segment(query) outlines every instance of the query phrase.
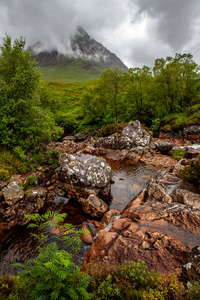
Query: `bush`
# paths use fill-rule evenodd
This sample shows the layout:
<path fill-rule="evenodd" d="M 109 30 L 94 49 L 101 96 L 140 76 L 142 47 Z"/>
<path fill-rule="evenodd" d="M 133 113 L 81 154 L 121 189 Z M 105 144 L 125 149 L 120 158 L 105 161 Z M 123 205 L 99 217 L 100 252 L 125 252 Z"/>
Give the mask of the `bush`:
<path fill-rule="evenodd" d="M 0 169 L 0 180 L 3 180 L 8 181 L 10 179 L 10 175 L 8 170 L 2 169 Z"/>
<path fill-rule="evenodd" d="M 166 277 L 164 275 L 151 271 L 149 272 L 144 262 L 139 260 L 138 262 L 126 262 L 121 265 L 93 265 L 89 266 L 87 271 L 92 277 L 92 282 L 90 286 L 90 289 L 94 294 L 95 299 L 152 299 L 184 299 L 185 290 L 182 284 L 178 281 L 177 277 L 173 274 L 171 274 Z"/>
<path fill-rule="evenodd" d="M 176 150 L 175 150 L 172 156 L 173 158 L 179 161 L 180 160 L 184 157 L 185 151 L 182 149 L 178 149 Z"/>
<path fill-rule="evenodd" d="M 117 132 L 117 133 L 121 133 L 123 129 L 123 127 L 127 124 L 123 123 L 116 123 L 114 124 L 109 124 L 104 127 L 100 130 L 100 135 L 101 137 L 105 137 L 113 134 Z"/>
<path fill-rule="evenodd" d="M 182 178 L 196 186 L 200 189 L 200 155 L 198 155 L 195 160 L 192 160 L 189 165 L 184 167 L 184 169 L 183 169 L 178 172 L 178 176 Z"/>

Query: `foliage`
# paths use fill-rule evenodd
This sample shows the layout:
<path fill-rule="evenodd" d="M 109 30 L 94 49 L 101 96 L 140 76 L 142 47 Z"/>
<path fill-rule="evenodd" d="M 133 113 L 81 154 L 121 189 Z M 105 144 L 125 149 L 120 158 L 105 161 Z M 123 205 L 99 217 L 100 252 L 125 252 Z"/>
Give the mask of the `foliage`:
<path fill-rule="evenodd" d="M 26 153 L 26 155 L 22 149 L 17 147 L 17 151 L 6 151 L 0 152 L 0 162 L 1 166 L 0 171 L 0 180 L 4 180 L 8 181 L 11 175 L 14 174 L 24 174 L 28 172 L 33 171 L 38 167 L 47 166 L 49 170 L 53 170 L 57 168 L 59 165 L 59 159 L 60 151 L 57 151 L 50 148 L 49 150 L 41 149 L 39 152 L 31 154 L 32 153 Z"/>
<path fill-rule="evenodd" d="M 54 213 L 49 211 L 43 215 L 36 214 L 25 216 L 36 223 L 30 223 L 29 227 L 37 229 L 39 233 L 32 233 L 33 237 L 37 238 L 41 245 L 38 249 L 39 254 L 37 258 L 28 260 L 24 265 L 19 263 L 13 264 L 17 267 L 23 269 L 19 274 L 19 291 L 23 291 L 25 295 L 24 299 L 60 299 L 58 300 L 67 299 L 92 299 L 93 295 L 87 292 L 87 288 L 91 280 L 89 275 L 81 272 L 79 267 L 76 264 L 76 259 L 74 264 L 71 260 L 73 256 L 64 250 L 65 245 L 71 245 L 74 251 L 74 257 L 75 259 L 80 246 L 80 236 L 83 232 L 83 230 L 75 231 L 70 223 L 61 225 L 65 218 L 66 214 L 55 216 Z M 57 227 L 60 235 L 57 237 L 61 244 L 61 250 L 59 250 L 56 242 L 46 245 L 44 241 L 48 238 L 41 232 L 46 225 Z M 72 237 L 68 235 L 72 233 Z"/>
<path fill-rule="evenodd" d="M 198 155 L 195 160 L 192 160 L 189 165 L 184 167 L 184 169 L 179 170 L 178 175 L 180 177 L 193 184 L 199 188 L 200 191 L 200 155 Z"/>
<path fill-rule="evenodd" d="M 20 297 L 17 290 L 17 286 L 19 283 L 18 277 L 8 276 L 0 276 L 0 297 L 2 300 L 6 299 L 13 300 L 20 300 L 22 299 L 21 296 Z"/>
<path fill-rule="evenodd" d="M 175 150 L 172 156 L 173 158 L 179 161 L 180 160 L 184 157 L 185 151 L 184 150 L 179 148 L 180 149 Z"/>
<path fill-rule="evenodd" d="M 103 137 L 105 137 L 113 134 L 117 132 L 120 133 L 121 133 L 123 128 L 126 124 L 124 123 L 116 123 L 114 124 L 110 124 L 109 126 L 109 124 L 102 128 L 101 128 L 100 132 L 100 136 Z"/>
<path fill-rule="evenodd" d="M 198 281 L 194 281 L 190 282 L 190 285 L 188 289 L 187 294 L 185 299 L 188 300 L 192 299 L 195 300 L 199 300 L 200 298 L 200 280 L 196 280 Z"/>
<path fill-rule="evenodd" d="M 153 120 L 152 119 L 152 123 L 150 129 L 150 131 L 151 129 L 156 136 L 159 134 L 160 125 L 160 121 L 162 121 L 158 118 Z"/>
<path fill-rule="evenodd" d="M 26 182 L 26 186 L 33 186 L 38 184 L 38 180 L 36 175 L 32 174 L 34 175 L 32 175 L 28 177 L 27 178 Z"/>
<path fill-rule="evenodd" d="M 35 63 L 31 61 L 31 56 L 29 52 L 25 50 L 25 40 L 21 37 L 20 39 L 16 39 L 12 45 L 11 36 L 6 35 L 6 36 L 3 40 L 3 45 L 1 46 L 0 67 L 0 129 L 1 133 L 0 138 L 0 144 L 5 148 L 21 147 L 21 149 L 28 149 L 34 146 L 35 148 L 41 141 L 49 141 L 51 138 L 51 134 L 54 127 L 54 119 L 52 113 L 46 108 L 42 107 L 40 93 L 41 84 L 40 80 L 41 76 L 39 72 L 35 67 Z"/>
<path fill-rule="evenodd" d="M 139 260 L 138 262 L 125 262 L 121 265 L 93 265 L 89 266 L 87 271 L 92 277 L 92 282 L 90 286 L 91 291 L 95 294 L 95 299 L 164 299 L 184 299 L 185 290 L 182 284 L 178 281 L 177 277 L 173 274 L 171 274 L 166 277 L 164 275 L 151 271 L 149 272 L 144 262 Z"/>

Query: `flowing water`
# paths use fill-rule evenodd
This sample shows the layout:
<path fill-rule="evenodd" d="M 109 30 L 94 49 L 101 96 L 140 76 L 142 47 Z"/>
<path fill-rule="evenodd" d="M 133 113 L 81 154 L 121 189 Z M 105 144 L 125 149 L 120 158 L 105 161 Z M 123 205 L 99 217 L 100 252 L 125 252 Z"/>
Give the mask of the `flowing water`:
<path fill-rule="evenodd" d="M 153 167 L 140 164 L 135 165 L 125 164 L 121 164 L 118 162 L 114 162 L 108 161 L 112 169 L 114 182 L 111 186 L 111 190 L 112 198 L 108 204 L 109 204 L 110 209 L 114 208 L 122 211 L 126 206 L 142 189 L 147 187 L 149 181 L 154 175 L 157 170 Z M 20 228 L 7 239 L 4 239 L 0 244 L 0 274 L 16 274 L 14 268 L 10 265 L 11 263 L 20 262 L 22 263 L 30 258 L 36 257 L 38 244 L 37 240 L 32 238 L 30 234 L 30 230 L 25 227 Z M 77 228 L 79 224 L 80 224 L 87 220 L 88 216 L 84 214 L 81 207 L 78 202 L 73 202 L 67 198 L 61 197 L 55 197 L 56 202 L 55 213 L 61 213 L 66 212 L 68 215 L 66 222 L 71 223 Z M 142 227 L 153 229 L 158 229 L 165 234 L 169 234 L 176 238 L 179 236 L 183 237 L 181 241 L 191 247 L 193 246 L 192 239 L 194 239 L 194 235 L 188 233 L 184 230 L 175 228 L 175 226 L 170 226 L 168 222 L 162 221 L 156 222 L 144 222 L 139 225 Z M 43 233 L 48 235 L 47 243 L 49 243 L 56 240 L 54 232 L 53 234 L 50 228 L 46 228 Z M 89 247 L 82 242 L 79 260 L 80 264 Z M 81 155 L 79 159 L 84 160 L 92 157 L 89 155 Z M 195 242 L 200 242 L 200 236 L 195 237 Z M 70 253 L 70 248 L 66 250 Z"/>

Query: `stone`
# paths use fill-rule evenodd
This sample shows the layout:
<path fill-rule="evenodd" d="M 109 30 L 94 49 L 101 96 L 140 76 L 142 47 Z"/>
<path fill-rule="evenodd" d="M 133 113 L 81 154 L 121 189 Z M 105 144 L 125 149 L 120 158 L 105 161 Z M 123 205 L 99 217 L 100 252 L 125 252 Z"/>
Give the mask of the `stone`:
<path fill-rule="evenodd" d="M 123 129 L 121 135 L 120 133 L 116 133 L 110 136 L 104 138 L 100 138 L 95 144 L 96 147 L 102 147 L 112 149 L 132 149 L 131 153 L 132 152 L 134 152 L 134 148 L 137 152 L 140 146 L 142 150 L 142 154 L 145 147 L 149 150 L 150 148 L 155 149 L 155 146 L 153 142 L 150 134 L 143 128 L 138 120 L 137 121 L 128 123 Z"/>
<path fill-rule="evenodd" d="M 157 272 L 167 273 L 172 272 L 181 267 L 183 263 L 187 262 L 189 251 L 185 246 L 172 238 L 162 234 L 141 228 L 135 223 L 125 219 L 116 219 L 110 231 L 102 230 L 96 238 L 85 256 L 83 263 L 83 267 L 89 263 L 94 262 L 99 262 L 106 264 L 122 263 L 126 261 L 133 261 L 137 262 L 139 258 L 145 262 L 149 270 L 153 269 Z"/>
<path fill-rule="evenodd" d="M 118 216 L 122 213 L 120 211 L 115 209 L 112 209 L 108 211 L 104 214 L 102 220 L 101 218 L 101 222 L 107 225 L 112 221 L 114 217 Z"/>
<path fill-rule="evenodd" d="M 199 209 L 200 209 L 200 195 L 189 191 L 180 189 L 176 189 L 176 190 L 172 196 L 173 201 L 179 203 L 186 205 L 193 206 L 194 206 Z"/>
<path fill-rule="evenodd" d="M 78 133 L 74 136 L 76 142 L 77 141 L 83 141 L 86 137 L 87 136 L 83 133 Z"/>
<path fill-rule="evenodd" d="M 185 127 L 183 131 L 184 137 L 186 139 L 188 139 L 192 141 L 199 142 L 200 142 L 200 126 L 196 125 L 193 125 Z"/>
<path fill-rule="evenodd" d="M 74 141 L 75 139 L 75 137 L 73 136 L 65 136 L 63 139 L 63 141 L 69 141 L 67 140 Z"/>
<path fill-rule="evenodd" d="M 163 154 L 165 154 L 169 152 L 174 146 L 172 143 L 165 141 L 161 141 L 157 143 L 155 143 L 155 144 L 158 150 Z"/>
<path fill-rule="evenodd" d="M 1 193 L 2 197 L 2 201 L 4 205 L 8 206 L 12 206 L 16 203 L 24 198 L 24 193 L 20 186 L 15 182 L 12 182 L 7 185 L 7 186 L 2 189 Z"/>
<path fill-rule="evenodd" d="M 91 217 L 95 217 L 100 218 L 107 210 L 108 212 L 108 206 L 103 200 L 98 197 L 94 195 L 91 195 L 86 199 L 81 198 L 78 200 L 80 204 L 81 203 L 83 209 L 85 213 L 89 214 Z"/>
<path fill-rule="evenodd" d="M 200 145 L 199 148 L 195 148 L 189 147 L 188 148 L 185 153 L 184 156 L 185 159 L 192 159 L 196 157 L 200 154 Z"/>
<path fill-rule="evenodd" d="M 61 154 L 59 160 L 60 166 L 57 170 L 58 177 L 60 181 L 64 183 L 64 187 L 70 197 L 80 198 L 81 197 L 87 198 L 90 194 L 94 194 L 104 198 L 110 197 L 110 192 L 112 173 L 111 169 L 105 159 L 101 158 L 94 158 L 88 159 L 84 161 L 79 160 L 73 156 L 65 153 Z"/>
<path fill-rule="evenodd" d="M 93 233 L 90 227 L 87 223 L 83 223 L 83 225 L 82 223 L 79 229 L 84 229 L 84 231 L 81 235 L 80 237 L 81 241 L 89 245 L 90 244 L 92 244 L 93 240 Z"/>
<path fill-rule="evenodd" d="M 7 222 L 6 228 L 9 229 L 14 226 L 20 226 L 24 225 L 28 223 L 28 220 L 24 217 L 28 214 L 33 214 L 39 212 L 43 208 L 47 201 L 47 190 L 41 187 L 36 187 L 29 190 L 25 198 L 24 198 L 20 201 L 17 202 L 13 205 L 7 208 L 4 212 L 3 216 L 3 220 Z"/>

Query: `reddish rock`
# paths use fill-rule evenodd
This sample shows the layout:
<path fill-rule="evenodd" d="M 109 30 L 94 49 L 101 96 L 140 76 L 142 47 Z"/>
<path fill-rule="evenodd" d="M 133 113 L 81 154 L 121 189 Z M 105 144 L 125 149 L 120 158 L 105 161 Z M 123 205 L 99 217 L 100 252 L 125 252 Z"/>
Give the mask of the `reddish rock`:
<path fill-rule="evenodd" d="M 89 225 L 85 223 L 83 223 L 80 227 L 80 229 L 84 229 L 85 230 L 81 235 L 80 237 L 82 241 L 83 242 L 87 244 L 91 244 L 93 241 L 93 233 Z"/>
<path fill-rule="evenodd" d="M 93 217 L 98 217 L 98 218 L 102 216 L 107 210 L 108 212 L 108 206 L 103 200 L 98 197 L 94 195 L 90 195 L 87 199 L 81 198 L 78 200 L 81 204 L 84 211 L 86 213 Z"/>
<path fill-rule="evenodd" d="M 113 218 L 113 217 L 118 216 L 122 213 L 121 212 L 115 209 L 112 209 L 110 210 L 104 214 L 103 218 L 102 218 L 101 222 L 106 224 L 107 226 L 108 224 Z"/>
<path fill-rule="evenodd" d="M 143 229 L 138 229 L 138 225 L 129 221 L 124 221 L 122 226 L 120 232 L 115 232 L 112 226 L 112 232 L 101 231 L 91 246 L 84 259 L 83 265 L 93 262 L 110 263 L 110 264 L 117 263 L 122 263 L 125 261 L 137 261 L 139 258 L 145 261 L 149 270 L 153 269 L 158 272 L 166 273 L 175 271 L 176 268 L 180 268 L 187 260 L 189 251 L 182 244 L 168 236 L 155 232 L 148 231 Z M 117 225 L 117 229 L 121 227 Z"/>

